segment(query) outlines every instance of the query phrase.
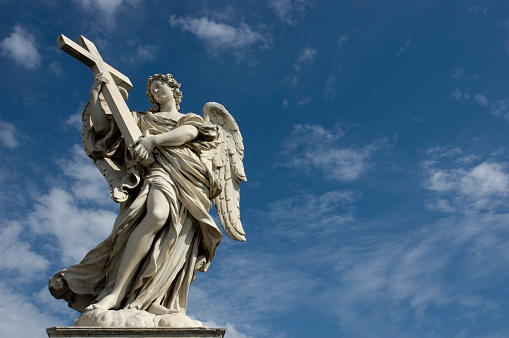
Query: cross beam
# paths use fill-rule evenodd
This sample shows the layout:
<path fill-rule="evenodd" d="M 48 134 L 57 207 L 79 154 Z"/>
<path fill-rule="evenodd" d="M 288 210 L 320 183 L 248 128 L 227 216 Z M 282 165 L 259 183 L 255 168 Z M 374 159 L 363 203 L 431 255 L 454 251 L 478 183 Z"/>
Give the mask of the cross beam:
<path fill-rule="evenodd" d="M 128 146 L 134 144 L 142 135 L 140 130 L 130 111 L 115 84 L 129 90 L 133 87 L 128 77 L 124 75 L 109 65 L 104 62 L 95 45 L 83 36 L 78 37 L 78 43 L 74 42 L 62 34 L 57 39 L 58 44 L 61 49 L 80 61 L 90 67 L 94 76 L 101 73 L 109 82 L 102 85 L 102 92 L 123 137 Z M 152 156 L 142 164 L 149 165 L 154 161 Z"/>

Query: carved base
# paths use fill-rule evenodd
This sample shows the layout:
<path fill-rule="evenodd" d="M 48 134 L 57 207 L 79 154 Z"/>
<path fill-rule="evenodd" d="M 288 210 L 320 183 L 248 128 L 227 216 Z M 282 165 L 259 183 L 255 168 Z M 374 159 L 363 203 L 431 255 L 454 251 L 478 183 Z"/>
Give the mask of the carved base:
<path fill-rule="evenodd" d="M 122 338 L 135 337 L 140 338 L 144 337 L 157 338 L 223 338 L 225 333 L 225 328 L 208 328 L 204 327 L 196 328 L 109 328 L 87 327 L 53 327 L 46 329 L 49 338 Z"/>

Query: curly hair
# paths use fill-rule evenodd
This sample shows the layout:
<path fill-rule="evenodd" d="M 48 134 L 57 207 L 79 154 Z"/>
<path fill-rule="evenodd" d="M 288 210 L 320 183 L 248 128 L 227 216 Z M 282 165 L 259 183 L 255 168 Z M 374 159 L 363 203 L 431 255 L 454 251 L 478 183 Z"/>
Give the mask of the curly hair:
<path fill-rule="evenodd" d="M 182 100 L 183 94 L 179 88 L 181 84 L 177 82 L 174 78 L 172 74 L 165 74 L 167 75 L 160 74 L 156 74 L 148 78 L 146 95 L 147 95 L 149 102 L 154 106 L 148 111 L 155 112 L 160 111 L 160 106 L 158 102 L 154 98 L 151 91 L 151 85 L 153 81 L 159 80 L 167 84 L 172 89 L 174 98 L 176 103 L 177 110 L 181 108 L 179 105 Z"/>

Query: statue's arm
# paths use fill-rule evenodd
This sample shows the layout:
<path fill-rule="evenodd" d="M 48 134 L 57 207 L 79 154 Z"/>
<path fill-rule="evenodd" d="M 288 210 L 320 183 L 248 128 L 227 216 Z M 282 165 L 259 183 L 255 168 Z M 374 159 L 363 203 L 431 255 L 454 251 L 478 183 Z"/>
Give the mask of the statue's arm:
<path fill-rule="evenodd" d="M 90 113 L 94 129 L 97 134 L 101 135 L 105 135 L 109 132 L 110 128 L 110 122 L 106 114 L 102 108 L 99 99 L 99 93 L 101 89 L 103 83 L 107 83 L 108 80 L 100 73 L 94 78 L 94 82 L 90 91 L 89 97 L 90 101 Z"/>
<path fill-rule="evenodd" d="M 198 136 L 199 132 L 197 128 L 191 125 L 182 125 L 168 132 L 157 135 L 153 135 L 142 138 L 138 141 L 136 143 L 134 150 L 134 157 L 139 161 L 145 160 L 152 151 L 155 146 L 179 146 L 184 144 L 193 140 Z"/>

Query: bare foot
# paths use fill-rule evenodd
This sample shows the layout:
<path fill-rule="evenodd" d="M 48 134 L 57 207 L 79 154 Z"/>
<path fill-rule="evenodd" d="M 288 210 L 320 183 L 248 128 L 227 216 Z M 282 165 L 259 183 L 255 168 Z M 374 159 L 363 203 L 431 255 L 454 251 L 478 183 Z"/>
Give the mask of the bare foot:
<path fill-rule="evenodd" d="M 87 310 L 99 309 L 103 309 L 107 310 L 114 309 L 119 307 L 121 302 L 119 299 L 118 295 L 112 293 L 105 297 L 97 303 L 89 305 L 86 309 Z"/>
<path fill-rule="evenodd" d="M 177 313 L 180 311 L 176 310 L 171 310 L 159 304 L 154 304 L 154 303 L 146 310 L 149 312 L 156 315 L 163 315 L 168 314 Z"/>

